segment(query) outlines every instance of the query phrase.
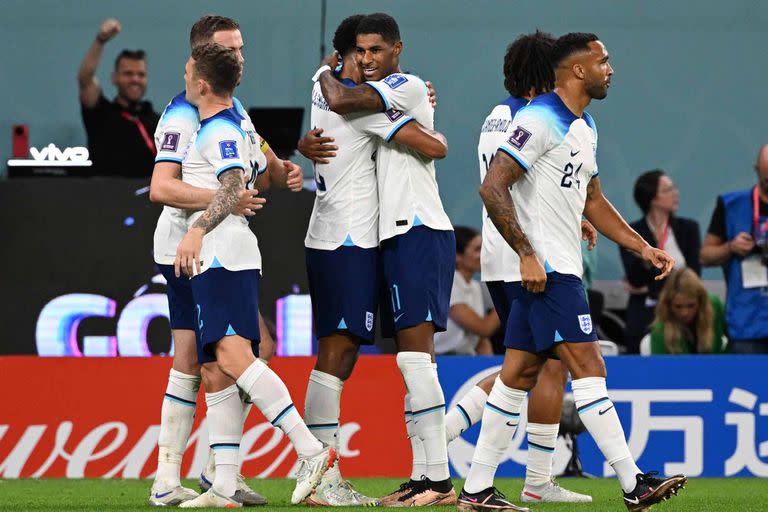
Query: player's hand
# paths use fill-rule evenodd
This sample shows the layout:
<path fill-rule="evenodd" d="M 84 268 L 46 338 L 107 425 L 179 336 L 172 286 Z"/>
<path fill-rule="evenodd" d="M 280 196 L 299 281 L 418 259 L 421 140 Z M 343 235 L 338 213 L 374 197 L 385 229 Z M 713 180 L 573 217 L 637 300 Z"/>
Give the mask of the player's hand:
<path fill-rule="evenodd" d="M 547 277 L 545 270 L 535 253 L 521 257 L 520 263 L 520 267 L 522 282 L 522 287 L 528 291 L 534 293 L 540 293 L 544 291 L 546 285 Z"/>
<path fill-rule="evenodd" d="M 741 257 L 743 257 L 752 252 L 755 246 L 755 242 L 752 236 L 745 232 L 741 232 L 727 244 L 731 252 Z"/>
<path fill-rule="evenodd" d="M 334 50 L 333 52 L 324 58 L 321 65 L 328 65 L 331 69 L 332 72 L 337 68 L 340 62 L 338 52 Z"/>
<path fill-rule="evenodd" d="M 303 188 L 304 181 L 303 174 L 301 167 L 289 160 L 283 160 L 286 177 L 286 182 L 287 188 L 293 192 L 300 192 Z"/>
<path fill-rule="evenodd" d="M 307 133 L 298 143 L 298 149 L 301 154 L 307 158 L 321 164 L 329 164 L 329 158 L 335 157 L 338 146 L 330 144 L 336 140 L 332 137 L 322 137 L 323 128 L 315 128 Z"/>
<path fill-rule="evenodd" d="M 232 210 L 233 215 L 253 216 L 257 210 L 261 209 L 266 202 L 266 198 L 257 197 L 259 192 L 257 189 L 248 190 L 244 189 L 238 192 L 239 201 Z"/>
<path fill-rule="evenodd" d="M 203 238 L 205 233 L 202 229 L 193 227 L 189 230 L 180 243 L 177 249 L 174 265 L 175 273 L 176 277 L 181 277 L 182 272 L 190 278 L 198 274 L 202 268 L 202 264 L 200 256 Z"/>
<path fill-rule="evenodd" d="M 673 269 L 675 264 L 675 260 L 669 254 L 662 250 L 646 245 L 641 252 L 642 259 L 648 262 L 662 272 L 654 278 L 657 282 L 667 277 Z"/>
<path fill-rule="evenodd" d="M 436 92 L 431 81 L 425 81 L 425 84 L 427 88 L 428 96 L 429 99 L 432 107 L 435 108 L 437 105 Z"/>
<path fill-rule="evenodd" d="M 100 27 L 96 37 L 100 42 L 105 43 L 110 40 L 115 36 L 121 31 L 121 25 L 118 20 L 113 18 L 109 18 L 102 23 Z"/>
<path fill-rule="evenodd" d="M 583 219 L 581 222 L 581 226 L 582 240 L 588 241 L 588 245 L 587 249 L 591 252 L 597 243 L 597 232 L 593 225 L 588 221 Z"/>

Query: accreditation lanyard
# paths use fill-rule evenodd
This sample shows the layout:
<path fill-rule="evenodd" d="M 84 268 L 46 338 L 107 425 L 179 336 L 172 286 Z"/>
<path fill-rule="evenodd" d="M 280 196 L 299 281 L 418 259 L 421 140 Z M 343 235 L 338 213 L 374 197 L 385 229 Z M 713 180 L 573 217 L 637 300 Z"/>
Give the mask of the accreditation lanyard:
<path fill-rule="evenodd" d="M 135 124 L 137 127 L 142 138 L 148 149 L 149 149 L 153 156 L 156 156 L 157 152 L 156 148 L 153 141 L 149 135 L 146 129 L 137 117 L 132 115 L 125 111 L 124 110 L 121 114 L 123 118 Z"/>
<path fill-rule="evenodd" d="M 664 250 L 668 238 L 669 228 L 669 223 L 670 225 L 669 218 L 665 223 L 661 236 L 658 241 L 658 249 L 663 250 Z"/>

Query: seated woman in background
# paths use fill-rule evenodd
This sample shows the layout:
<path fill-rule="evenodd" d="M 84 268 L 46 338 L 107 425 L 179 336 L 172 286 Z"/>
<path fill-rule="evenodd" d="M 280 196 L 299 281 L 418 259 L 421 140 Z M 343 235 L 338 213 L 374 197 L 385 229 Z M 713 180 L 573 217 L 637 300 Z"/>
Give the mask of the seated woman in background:
<path fill-rule="evenodd" d="M 707 292 L 698 276 L 690 269 L 686 268 L 675 272 L 667 279 L 656 307 L 656 317 L 651 333 L 651 354 L 716 354 L 725 352 L 725 317 L 723 305 L 719 298 Z"/>
<path fill-rule="evenodd" d="M 698 224 L 695 220 L 674 216 L 679 207 L 679 194 L 671 179 L 661 170 L 653 170 L 642 174 L 636 181 L 633 193 L 635 201 L 643 213 L 643 217 L 630 225 L 652 246 L 666 251 L 676 260 L 676 268 L 690 268 L 700 276 L 699 251 L 701 247 L 701 238 Z M 630 354 L 638 353 L 640 339 L 648 332 L 654 316 L 654 309 L 664 282 L 654 280 L 659 272 L 633 253 L 622 248 L 620 252 L 625 273 L 629 297 L 626 313 L 626 326 L 624 334 L 624 344 Z"/>
<path fill-rule="evenodd" d="M 456 242 L 456 268 L 451 293 L 446 332 L 435 333 L 435 354 L 463 354 L 472 355 L 476 354 L 489 355 L 493 353 L 490 338 L 500 327 L 500 321 L 494 309 L 486 314 L 482 289 L 483 284 L 472 278 L 480 269 L 481 235 L 475 230 L 469 227 L 458 226 L 454 227 Z"/>

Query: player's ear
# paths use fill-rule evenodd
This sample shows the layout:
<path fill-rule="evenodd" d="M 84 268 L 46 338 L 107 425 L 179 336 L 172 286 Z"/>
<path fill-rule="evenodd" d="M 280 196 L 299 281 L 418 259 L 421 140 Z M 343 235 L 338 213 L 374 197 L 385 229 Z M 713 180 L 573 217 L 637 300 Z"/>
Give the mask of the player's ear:
<path fill-rule="evenodd" d="M 585 69 L 583 65 L 578 63 L 576 63 L 572 65 L 572 70 L 576 77 L 583 80 L 586 76 Z"/>
<path fill-rule="evenodd" d="M 399 56 L 402 51 L 403 47 L 403 45 L 402 41 L 398 41 L 394 43 L 393 47 L 393 52 L 395 56 Z"/>

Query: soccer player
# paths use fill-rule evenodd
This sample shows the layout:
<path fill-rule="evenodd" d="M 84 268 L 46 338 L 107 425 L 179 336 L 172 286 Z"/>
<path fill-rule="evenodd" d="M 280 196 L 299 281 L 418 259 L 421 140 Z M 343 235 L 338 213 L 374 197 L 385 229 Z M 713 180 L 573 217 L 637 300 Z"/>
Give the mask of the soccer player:
<path fill-rule="evenodd" d="M 500 374 L 491 391 L 483 414 L 481 431 L 465 486 L 459 498 L 459 510 L 515 510 L 493 486 L 494 473 L 518 422 L 521 405 L 549 356 L 559 357 L 571 372 L 574 398 L 581 420 L 616 473 L 624 493 L 624 503 L 630 511 L 647 510 L 650 506 L 675 494 L 687 481 L 682 475 L 661 479 L 639 470 L 628 448 L 615 408 L 607 394 L 605 365 L 598 346 L 581 281 L 580 223 L 583 214 L 604 236 L 641 255 L 644 260 L 660 270 L 659 279 L 668 276 L 675 262 L 666 252 L 653 248 L 634 232 L 602 194 L 596 160 L 597 133 L 592 117 L 584 110 L 592 99 L 605 99 L 613 72 L 605 47 L 594 34 L 572 33 L 557 39 L 552 56 L 556 79 L 554 91 L 534 98 L 529 105 L 519 110 L 508 130 L 508 136 L 495 155 L 480 190 L 485 207 L 502 236 L 520 257 L 520 281 L 507 288 L 514 293 L 505 339 L 507 350 Z M 511 196 L 508 188 L 514 185 L 528 192 Z"/>
<path fill-rule="evenodd" d="M 522 502 L 591 502 L 591 497 L 561 488 L 552 477 L 552 462 L 558 432 L 564 391 L 567 378 L 567 368 L 558 359 L 549 359 L 544 365 L 529 398 L 527 433 L 528 445 L 525 484 L 520 496 Z M 554 87 L 554 72 L 551 65 L 551 53 L 556 40 L 549 34 L 539 31 L 518 37 L 507 49 L 503 68 L 505 79 L 504 84 L 510 96 L 492 110 L 483 123 L 479 140 L 478 151 L 481 183 L 496 152 L 506 138 L 506 133 L 516 113 L 534 97 L 551 91 Z M 483 208 L 483 237 L 481 253 L 481 278 L 487 285 L 502 324 L 505 329 L 511 306 L 509 296 L 505 288 L 520 280 L 519 258 L 498 231 Z M 485 378 L 469 391 L 446 416 L 447 439 L 449 443 L 465 430 L 480 420 L 497 373 Z M 582 220 L 582 237 L 590 239 L 590 251 L 596 239 L 596 233 L 588 222 Z M 528 192 L 518 184 L 509 190 L 515 197 Z"/>
<path fill-rule="evenodd" d="M 384 277 L 390 297 L 382 304 L 392 310 L 383 316 L 382 331 L 386 337 L 394 333 L 398 349 L 397 362 L 406 384 L 405 406 L 409 436 L 417 436 L 423 445 L 426 461 L 422 480 L 410 479 L 395 492 L 379 500 L 383 505 L 412 506 L 454 504 L 457 497 L 450 480 L 445 433 L 444 398 L 434 361 L 433 332 L 445 330 L 454 269 L 455 240 L 451 223 L 444 211 L 438 192 L 434 163 L 408 148 L 390 142 L 381 144 L 376 154 L 379 203 L 379 235 Z M 419 77 L 400 72 L 399 59 L 403 46 L 396 21 L 389 15 L 377 13 L 365 17 L 358 25 L 356 43 L 358 61 L 368 82 L 353 88 L 338 82 L 328 70 L 319 76 L 322 92 L 332 111 L 341 114 L 382 110 L 392 116 L 412 118 L 428 129 L 433 129 L 434 110 L 428 98 L 426 85 Z"/>
<path fill-rule="evenodd" d="M 444 138 L 399 112 L 339 115 L 329 109 L 319 83 L 315 82 L 312 93 L 311 125 L 337 142 L 335 156 L 315 165 L 317 194 L 305 241 L 307 268 L 318 342 L 318 356 L 309 380 L 305 405 L 305 419 L 309 428 L 317 438 L 329 445 L 336 446 L 340 413 L 340 399 L 344 381 L 351 375 L 361 344 L 372 344 L 374 319 L 378 304 L 380 270 L 378 221 L 379 207 L 374 156 L 381 140 L 394 141 L 419 151 L 427 158 L 438 158 L 445 154 Z M 375 504 L 376 500 L 359 494 L 341 478 L 338 463 L 323 476 L 322 482 L 307 500 L 308 504 L 319 506 L 354 506 Z M 364 15 L 354 15 L 343 20 L 335 32 L 333 42 L 335 50 L 342 59 L 342 67 L 335 79 L 351 87 L 362 81 L 362 73 L 356 61 L 356 29 Z"/>
<path fill-rule="evenodd" d="M 238 200 L 238 192 L 256 180 L 257 174 L 266 170 L 266 157 L 260 149 L 258 136 L 251 129 L 243 130 L 245 119 L 234 106 L 232 93 L 241 76 L 242 66 L 235 51 L 214 43 L 194 47 L 185 69 L 186 98 L 198 108 L 201 122 L 182 165 L 183 181 L 199 187 L 217 189 L 214 197 L 205 212 L 193 212 L 188 219 L 189 230 L 178 246 L 174 272 L 180 278 L 182 270 L 190 278 L 197 311 L 198 330 L 197 343 L 202 378 L 205 385 L 211 446 L 215 451 L 216 475 L 212 487 L 196 498 L 181 504 L 181 508 L 218 507 L 238 507 L 242 504 L 235 499 L 239 444 L 242 434 L 240 392 L 245 393 L 271 423 L 282 429 L 292 442 L 299 456 L 300 463 L 292 503 L 299 503 L 317 486 L 323 474 L 336 458 L 336 452 L 313 437 L 299 415 L 283 382 L 263 361 L 257 358 L 259 339 L 258 305 L 261 259 L 257 241 L 244 218 L 230 213 Z"/>

